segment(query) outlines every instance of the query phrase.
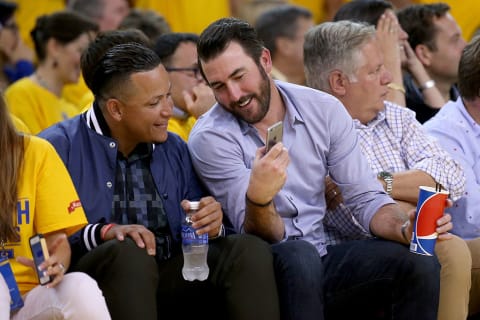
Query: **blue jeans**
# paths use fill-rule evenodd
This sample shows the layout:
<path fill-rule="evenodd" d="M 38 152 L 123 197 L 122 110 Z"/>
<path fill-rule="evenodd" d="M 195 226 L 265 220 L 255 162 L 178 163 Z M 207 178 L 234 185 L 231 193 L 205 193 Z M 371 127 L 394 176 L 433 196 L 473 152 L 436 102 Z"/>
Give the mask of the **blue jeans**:
<path fill-rule="evenodd" d="M 323 304 L 322 289 L 323 285 L 322 281 L 323 275 L 321 258 L 314 246 L 308 242 L 301 240 L 292 240 L 272 245 L 272 251 L 274 258 L 274 266 L 280 304 L 281 320 L 318 320 L 323 319 Z"/>
<path fill-rule="evenodd" d="M 342 244 L 328 247 L 328 254 L 321 258 L 312 251 L 313 246 L 301 240 L 289 241 L 273 245 L 275 269 L 281 307 L 282 319 L 304 320 L 309 319 L 409 319 L 436 320 L 438 310 L 440 266 L 436 257 L 428 257 L 410 253 L 406 246 L 394 242 L 377 239 L 369 239 L 346 242 Z"/>

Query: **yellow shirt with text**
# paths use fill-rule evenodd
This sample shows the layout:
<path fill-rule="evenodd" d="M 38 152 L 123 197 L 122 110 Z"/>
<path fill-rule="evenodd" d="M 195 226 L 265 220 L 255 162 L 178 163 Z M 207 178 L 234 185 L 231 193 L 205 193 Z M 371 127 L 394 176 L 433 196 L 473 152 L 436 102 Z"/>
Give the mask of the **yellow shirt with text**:
<path fill-rule="evenodd" d="M 28 238 L 39 233 L 45 234 L 57 231 L 64 230 L 68 236 L 76 232 L 88 223 L 72 181 L 62 161 L 51 144 L 45 140 L 34 136 L 25 136 L 25 152 L 22 171 L 18 186 L 18 196 L 17 211 L 15 216 L 20 236 L 20 242 L 7 242 L 6 250 L 13 250 L 13 255 L 9 260 L 21 293 L 24 294 L 39 284 L 35 271 L 31 268 L 16 262 L 15 257 L 22 256 L 32 259 Z"/>

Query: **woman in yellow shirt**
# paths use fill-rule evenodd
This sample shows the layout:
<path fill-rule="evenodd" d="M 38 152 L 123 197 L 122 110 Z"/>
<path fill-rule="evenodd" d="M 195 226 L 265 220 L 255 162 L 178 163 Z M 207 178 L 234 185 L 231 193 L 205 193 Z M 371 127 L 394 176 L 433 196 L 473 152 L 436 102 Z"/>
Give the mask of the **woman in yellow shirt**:
<path fill-rule="evenodd" d="M 60 11 L 55 13 L 39 17 L 34 28 L 31 33 L 38 59 L 38 67 L 33 75 L 16 82 L 5 91 L 5 97 L 11 113 L 16 116 L 26 124 L 32 134 L 36 134 L 53 124 L 77 114 L 80 107 L 76 107 L 62 98 L 62 90 L 65 85 L 78 82 L 80 74 L 80 58 L 82 53 L 94 36 L 98 28 L 96 24 L 74 12 Z"/>
<path fill-rule="evenodd" d="M 110 319 L 105 300 L 95 281 L 84 273 L 74 272 L 65 275 L 71 260 L 71 251 L 67 237 L 81 229 L 87 222 L 84 212 L 70 177 L 63 163 L 53 147 L 46 141 L 37 137 L 20 134 L 16 130 L 7 111 L 4 100 L 0 97 L 0 151 L 0 195 L 0 319 L 106 319 Z M 28 238 L 42 232 L 46 240 L 49 257 L 40 265 L 46 274 L 53 280 L 45 286 L 39 285 L 33 265 Z M 7 281 L 12 289 L 16 283 L 23 302 L 23 307 L 11 311 L 11 295 L 13 290 L 8 290 Z M 13 273 L 14 279 L 10 277 Z"/>

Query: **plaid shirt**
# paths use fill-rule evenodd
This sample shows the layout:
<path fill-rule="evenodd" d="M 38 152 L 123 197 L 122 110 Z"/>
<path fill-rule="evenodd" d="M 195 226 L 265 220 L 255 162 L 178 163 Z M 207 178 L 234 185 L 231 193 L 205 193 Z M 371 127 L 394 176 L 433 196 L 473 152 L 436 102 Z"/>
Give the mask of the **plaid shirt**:
<path fill-rule="evenodd" d="M 409 170 L 420 170 L 427 173 L 450 192 L 451 199 L 455 200 L 461 197 L 465 186 L 465 177 L 461 165 L 452 158 L 433 138 L 429 137 L 415 118 L 415 114 L 410 110 L 392 103 L 385 101 L 385 110 L 379 113 L 376 118 L 371 121 L 366 125 L 361 124 L 358 120 L 354 120 L 362 152 L 367 158 L 373 172 L 389 171 L 393 173 Z M 360 226 L 346 206 L 340 205 L 333 211 L 328 210 L 324 221 L 328 244 L 335 244 L 343 241 L 371 237 L 370 233 Z"/>
<path fill-rule="evenodd" d="M 162 200 L 156 189 L 149 167 L 153 145 L 149 144 L 139 144 L 131 154 L 126 159 L 122 154 L 118 153 L 117 160 L 117 165 L 114 194 L 112 205 L 112 221 L 121 224 L 141 224 L 153 230 L 160 228 L 168 234 L 168 221 L 163 206 Z"/>

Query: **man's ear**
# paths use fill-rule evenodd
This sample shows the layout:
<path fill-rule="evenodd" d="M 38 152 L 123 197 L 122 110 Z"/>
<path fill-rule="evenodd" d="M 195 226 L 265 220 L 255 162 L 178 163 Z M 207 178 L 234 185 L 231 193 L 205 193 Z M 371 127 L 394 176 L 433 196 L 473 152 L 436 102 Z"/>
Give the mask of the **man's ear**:
<path fill-rule="evenodd" d="M 339 70 L 332 70 L 328 76 L 328 80 L 330 88 L 330 93 L 336 97 L 342 97 L 346 95 L 347 90 L 346 86 L 348 81 L 343 73 Z"/>
<path fill-rule="evenodd" d="M 272 67 L 272 63 L 270 51 L 266 48 L 264 48 L 260 57 L 260 63 L 268 75 L 271 71 Z"/>
<path fill-rule="evenodd" d="M 430 49 L 425 45 L 424 44 L 420 44 L 416 46 L 414 50 L 417 57 L 424 66 L 430 66 L 432 62 L 432 53 Z"/>
<path fill-rule="evenodd" d="M 110 117 L 116 121 L 121 121 L 122 119 L 122 107 L 119 101 L 120 100 L 118 100 L 114 98 L 111 98 L 106 101 L 105 108 Z"/>

